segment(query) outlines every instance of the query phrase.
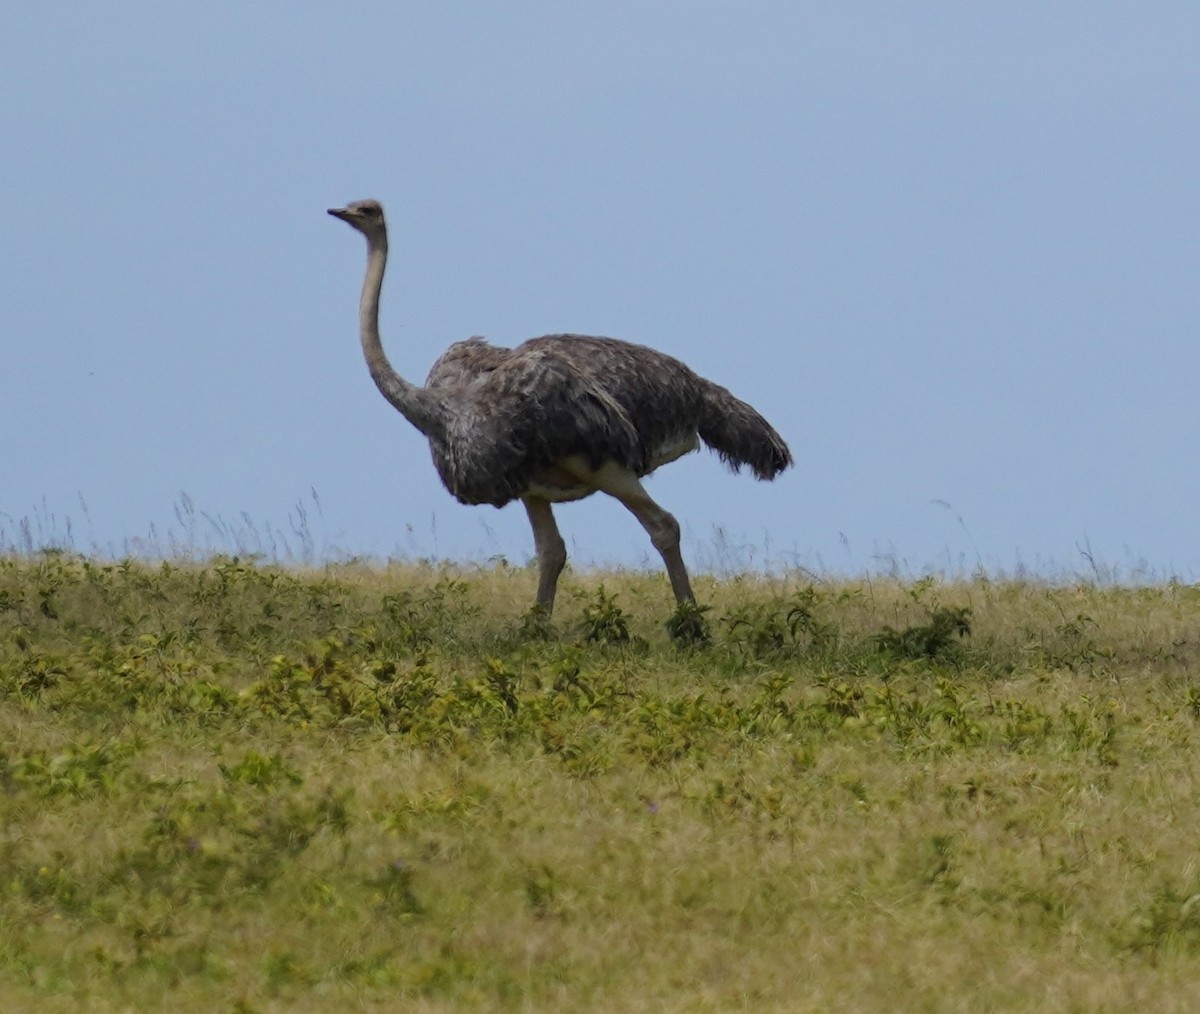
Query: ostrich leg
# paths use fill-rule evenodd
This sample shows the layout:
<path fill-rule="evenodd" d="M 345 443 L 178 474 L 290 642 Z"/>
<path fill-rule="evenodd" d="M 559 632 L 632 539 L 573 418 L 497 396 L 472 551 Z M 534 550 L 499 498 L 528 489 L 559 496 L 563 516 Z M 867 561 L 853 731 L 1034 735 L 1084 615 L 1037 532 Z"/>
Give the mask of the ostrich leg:
<path fill-rule="evenodd" d="M 635 478 L 636 493 L 612 493 L 638 520 L 650 536 L 652 543 L 662 556 L 677 603 L 694 602 L 694 596 L 680 549 L 680 527 L 675 517 L 655 502 Z"/>
<path fill-rule="evenodd" d="M 553 610 L 557 581 L 566 563 L 566 549 L 553 515 L 550 502 L 540 497 L 529 495 L 522 498 L 533 530 L 535 546 L 539 564 L 539 577 L 536 607 L 549 616 Z"/>
<path fill-rule="evenodd" d="M 694 602 L 694 596 L 680 550 L 680 527 L 675 517 L 655 502 L 633 472 L 610 461 L 595 471 L 577 472 L 578 477 L 621 502 L 638 520 L 649 535 L 653 544 L 663 559 L 677 603 Z"/>

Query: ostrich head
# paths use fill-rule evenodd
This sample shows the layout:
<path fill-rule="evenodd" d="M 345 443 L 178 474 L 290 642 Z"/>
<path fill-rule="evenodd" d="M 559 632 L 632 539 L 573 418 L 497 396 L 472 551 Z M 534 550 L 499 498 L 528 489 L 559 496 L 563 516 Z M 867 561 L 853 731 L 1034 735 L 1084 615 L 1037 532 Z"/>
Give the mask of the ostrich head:
<path fill-rule="evenodd" d="M 385 220 L 382 206 L 378 201 L 369 199 L 352 203 L 342 208 L 332 208 L 327 210 L 329 214 L 349 224 L 356 229 L 369 237 L 385 230 Z"/>

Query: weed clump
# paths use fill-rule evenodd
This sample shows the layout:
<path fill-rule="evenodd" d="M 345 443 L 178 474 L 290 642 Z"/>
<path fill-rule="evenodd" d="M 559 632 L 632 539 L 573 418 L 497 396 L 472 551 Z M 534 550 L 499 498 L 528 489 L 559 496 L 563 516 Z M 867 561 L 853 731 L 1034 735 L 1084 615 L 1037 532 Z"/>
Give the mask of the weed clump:
<path fill-rule="evenodd" d="M 616 603 L 616 595 L 606 593 L 602 583 L 594 593 L 591 600 L 585 603 L 580 620 L 580 629 L 586 641 L 603 644 L 626 644 L 631 641 L 627 616 Z"/>
<path fill-rule="evenodd" d="M 971 609 L 967 607 L 938 607 L 931 610 L 926 622 L 912 625 L 899 630 L 887 625 L 873 638 L 879 650 L 900 659 L 932 659 L 951 656 L 960 639 L 968 637 L 971 632 Z"/>
<path fill-rule="evenodd" d="M 704 614 L 712 607 L 698 605 L 695 601 L 680 602 L 675 611 L 665 624 L 668 633 L 675 642 L 683 646 L 701 646 L 711 643 L 711 634 Z"/>

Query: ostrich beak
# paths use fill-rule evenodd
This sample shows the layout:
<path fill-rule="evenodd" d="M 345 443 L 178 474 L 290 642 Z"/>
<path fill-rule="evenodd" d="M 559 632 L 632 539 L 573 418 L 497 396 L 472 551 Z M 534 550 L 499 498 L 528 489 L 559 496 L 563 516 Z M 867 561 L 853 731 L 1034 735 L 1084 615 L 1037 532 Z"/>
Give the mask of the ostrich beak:
<path fill-rule="evenodd" d="M 347 208 L 331 208 L 326 210 L 328 214 L 344 221 L 348 221 L 351 214 L 350 210 Z"/>

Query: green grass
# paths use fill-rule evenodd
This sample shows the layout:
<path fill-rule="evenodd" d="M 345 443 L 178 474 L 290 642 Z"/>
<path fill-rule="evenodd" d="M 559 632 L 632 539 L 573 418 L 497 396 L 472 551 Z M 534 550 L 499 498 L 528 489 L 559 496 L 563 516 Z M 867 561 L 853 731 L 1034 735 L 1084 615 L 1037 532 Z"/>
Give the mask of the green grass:
<path fill-rule="evenodd" d="M 4 1011 L 653 1010 L 1192 1010 L 1200 1001 L 1200 747 L 1200 589 L 1175 584 L 1147 589 L 1007 582 L 813 582 L 795 577 L 697 581 L 704 609 L 671 618 L 661 574 L 568 575 L 553 627 L 526 613 L 536 579 L 528 570 L 341 566 L 303 572 L 224 558 L 201 564 L 108 563 L 49 553 L 0 558 L 0 1006 Z"/>

